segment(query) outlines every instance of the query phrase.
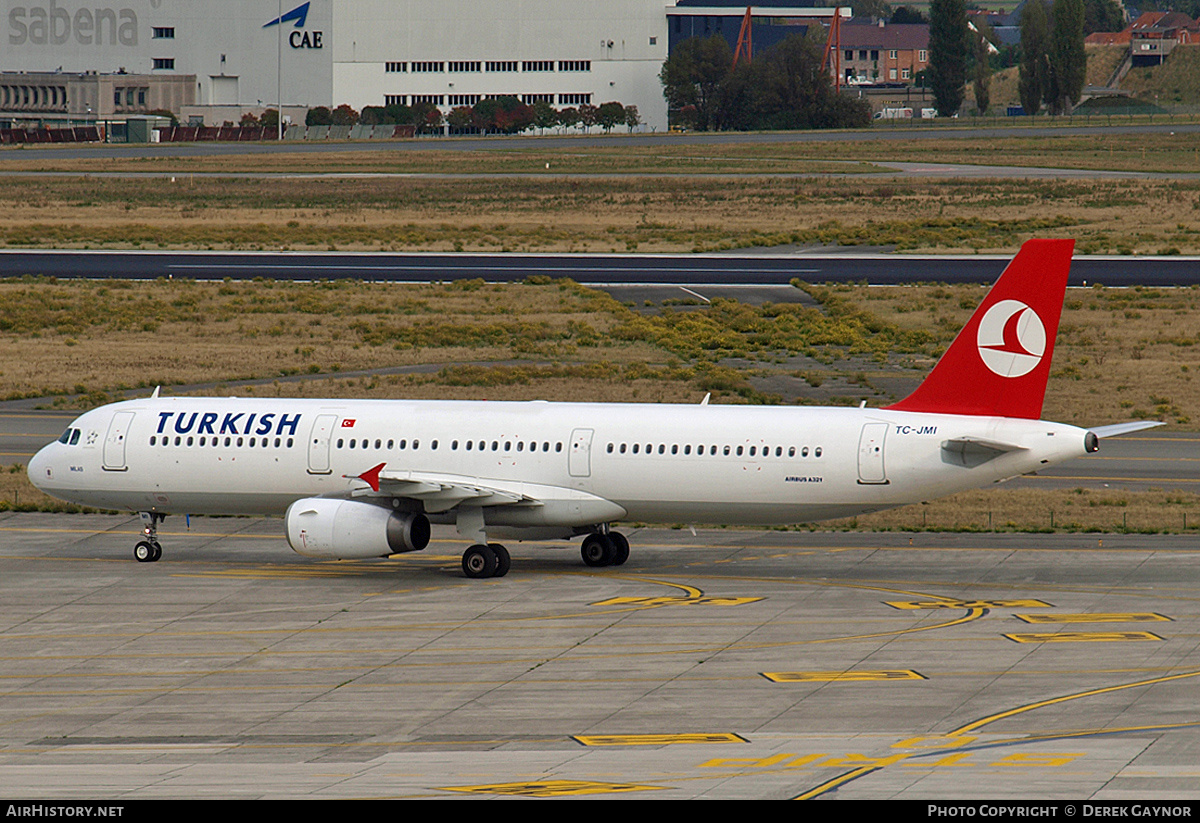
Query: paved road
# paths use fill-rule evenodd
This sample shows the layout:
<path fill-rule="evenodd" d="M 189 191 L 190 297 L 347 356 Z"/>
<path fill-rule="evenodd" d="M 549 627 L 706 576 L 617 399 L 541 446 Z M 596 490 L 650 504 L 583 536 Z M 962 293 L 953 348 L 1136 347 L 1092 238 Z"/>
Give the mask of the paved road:
<path fill-rule="evenodd" d="M 877 285 L 913 282 L 994 283 L 1010 257 L 1001 255 L 943 256 L 839 253 L 656 256 L 652 255 L 544 255 L 348 253 L 313 253 L 38 251 L 4 250 L 0 252 L 0 277 L 39 275 L 62 277 L 146 279 L 177 277 L 207 280 L 267 278 L 297 280 L 352 278 L 401 282 L 422 282 L 480 278 L 493 282 L 521 281 L 532 275 L 570 278 L 591 286 L 642 286 L 679 285 L 691 287 L 785 285 L 793 278 L 811 282 L 866 282 Z M 1148 286 L 1200 286 L 1200 257 L 1091 257 L 1079 256 L 1072 262 L 1071 285 Z"/>
<path fill-rule="evenodd" d="M 768 144 L 921 140 L 1023 138 L 1051 138 L 1093 135 L 1200 134 L 1200 125 L 1169 122 L 1132 125 L 1106 125 L 1098 117 L 1096 125 L 979 127 L 965 120 L 960 128 L 935 126 L 924 128 L 883 127 L 846 131 L 746 133 L 634 134 L 548 136 L 431 138 L 403 141 L 363 141 L 353 142 L 289 141 L 282 143 L 215 143 L 69 146 L 65 145 L 25 146 L 20 150 L 0 150 L 0 174 L 5 161 L 24 161 L 43 153 L 49 158 L 77 159 L 106 158 L 203 157 L 254 154 L 316 154 L 347 151 L 392 152 L 440 150 L 467 151 L 500 149 L 530 151 L 539 149 L 640 147 L 750 143 Z"/>
<path fill-rule="evenodd" d="M 587 569 L 574 546 L 514 545 L 513 571 L 500 581 L 465 581 L 459 568 L 460 540 L 439 532 L 429 550 L 390 561 L 313 563 L 288 551 L 277 520 L 230 518 L 167 522 L 163 561 L 138 565 L 129 555 L 140 524 L 130 517 L 3 514 L 0 518 L 0 779 L 6 796 L 53 799 L 595 796 L 635 798 L 1043 799 L 1172 801 L 1200 798 L 1195 752 L 1200 748 L 1200 613 L 1200 564 L 1194 539 L 1159 536 L 879 535 L 667 530 L 632 533 L 633 555 L 621 570 Z"/>

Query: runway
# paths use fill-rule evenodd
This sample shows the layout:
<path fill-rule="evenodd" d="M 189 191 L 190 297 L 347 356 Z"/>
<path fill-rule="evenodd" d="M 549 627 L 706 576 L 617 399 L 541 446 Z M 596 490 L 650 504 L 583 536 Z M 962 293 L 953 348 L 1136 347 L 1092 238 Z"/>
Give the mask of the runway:
<path fill-rule="evenodd" d="M 583 567 L 576 548 L 513 544 L 514 570 L 503 580 L 467 581 L 458 568 L 460 541 L 440 533 L 427 551 L 384 562 L 311 562 L 288 551 L 278 521 L 242 518 L 167 521 L 162 562 L 138 565 L 129 556 L 138 522 L 128 516 L 0 514 L 0 783 L 9 797 L 120 799 L 158 798 L 555 797 L 842 799 L 1200 799 L 1200 711 L 1194 698 L 1200 675 L 1200 569 L 1194 537 L 1035 535 L 877 535 L 718 530 L 641 530 L 630 534 L 634 554 L 620 570 Z"/>
<path fill-rule="evenodd" d="M 356 279 L 390 282 L 430 282 L 480 278 L 490 282 L 520 282 L 531 276 L 568 277 L 589 287 L 654 288 L 668 287 L 711 288 L 787 286 L 793 278 L 808 282 L 865 282 L 874 286 L 921 282 L 992 284 L 1012 257 L 1008 255 L 916 255 L 792 249 L 792 253 L 681 255 L 653 255 L 386 253 L 83 251 L 48 251 L 0 249 L 0 277 L 43 276 L 63 278 L 124 279 L 189 278 L 199 280 L 251 280 L 258 277 L 285 280 Z M 1102 284 L 1108 286 L 1200 286 L 1200 260 L 1193 257 L 1076 256 L 1071 263 L 1071 286 Z"/>

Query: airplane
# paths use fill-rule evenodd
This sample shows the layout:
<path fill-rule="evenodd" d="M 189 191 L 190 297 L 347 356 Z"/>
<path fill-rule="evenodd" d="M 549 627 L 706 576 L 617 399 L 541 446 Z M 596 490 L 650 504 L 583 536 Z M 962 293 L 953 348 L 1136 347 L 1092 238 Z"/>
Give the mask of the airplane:
<path fill-rule="evenodd" d="M 139 512 L 144 532 L 133 553 L 143 563 L 162 557 L 156 526 L 169 514 L 282 515 L 288 543 L 298 554 L 320 558 L 364 559 L 422 550 L 430 541 L 431 524 L 451 524 L 468 543 L 460 564 L 467 578 L 503 577 L 512 565 L 508 548 L 493 539 L 546 540 L 583 537 L 580 553 L 588 567 L 620 566 L 629 558 L 629 540 L 611 525 L 624 521 L 774 525 L 848 517 L 983 487 L 1097 451 L 1099 439 L 1162 424 L 1140 421 L 1084 429 L 1040 419 L 1074 243 L 1070 239 L 1027 240 L 925 380 L 906 398 L 883 408 L 708 405 L 583 403 L 162 397 L 159 393 L 88 410 L 32 458 L 27 471 L 33 484 L 48 494 L 82 505 Z"/>

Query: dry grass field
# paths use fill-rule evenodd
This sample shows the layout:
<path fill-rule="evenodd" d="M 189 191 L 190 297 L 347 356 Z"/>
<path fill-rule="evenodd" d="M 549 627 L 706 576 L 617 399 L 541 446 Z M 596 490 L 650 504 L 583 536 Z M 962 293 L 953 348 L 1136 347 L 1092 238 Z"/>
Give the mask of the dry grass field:
<path fill-rule="evenodd" d="M 800 178 L 607 177 L 435 179 L 272 180 L 199 178 L 179 181 L 93 178 L 0 179 L 0 247 L 261 250 L 298 249 L 684 253 L 787 244 L 893 245 L 902 250 L 1013 251 L 1030 235 L 1076 237 L 1081 253 L 1200 254 L 1200 179 L 1094 180 L 929 180 L 858 175 L 820 180 Z M 946 161 L 987 162 L 989 157 L 962 145 L 963 156 L 943 157 Z"/>

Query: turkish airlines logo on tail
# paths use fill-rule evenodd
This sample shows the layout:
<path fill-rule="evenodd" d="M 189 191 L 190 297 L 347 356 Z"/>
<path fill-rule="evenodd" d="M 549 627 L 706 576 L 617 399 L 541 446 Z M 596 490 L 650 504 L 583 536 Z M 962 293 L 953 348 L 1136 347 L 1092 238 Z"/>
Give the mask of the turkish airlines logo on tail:
<path fill-rule="evenodd" d="M 1010 378 L 1020 377 L 1032 371 L 1041 361 L 1046 349 L 1046 334 L 1044 325 L 1035 311 L 1025 303 L 1015 300 L 1002 300 L 993 305 L 984 315 L 978 327 L 977 338 L 978 351 L 985 365 L 997 375 Z"/>

